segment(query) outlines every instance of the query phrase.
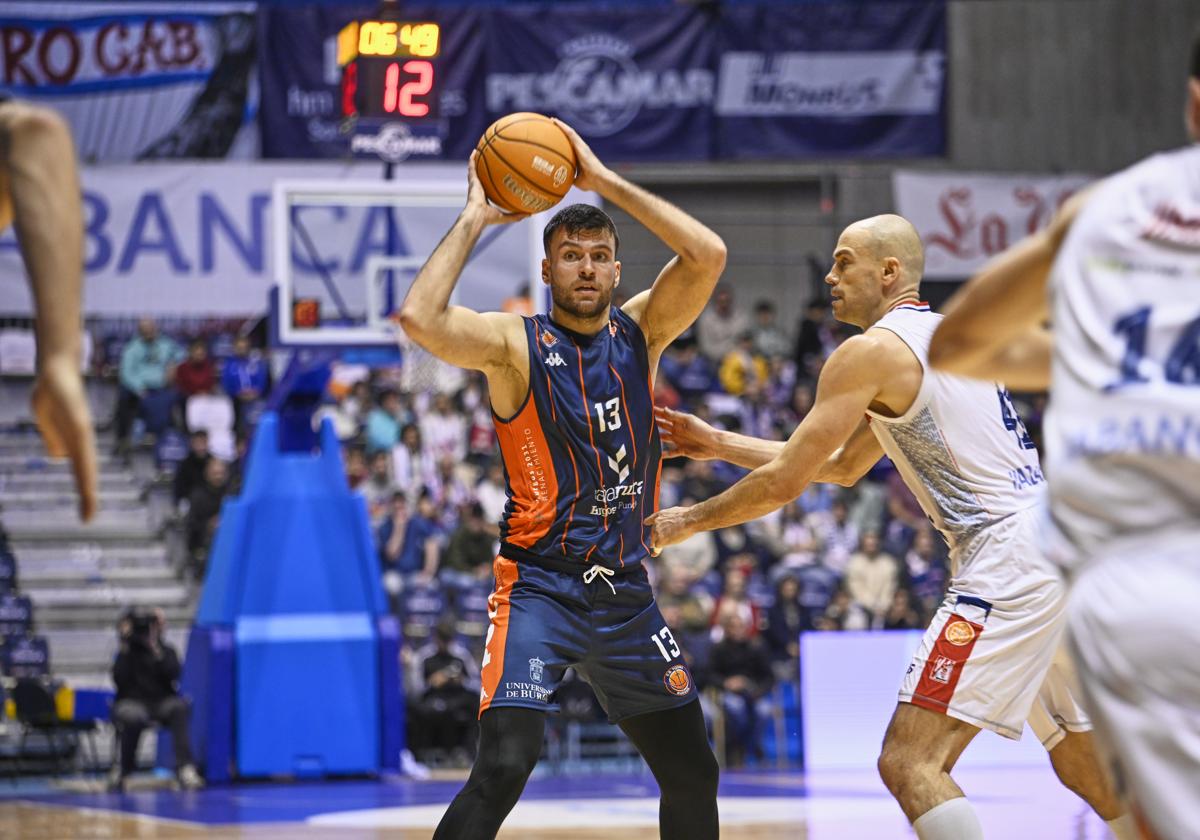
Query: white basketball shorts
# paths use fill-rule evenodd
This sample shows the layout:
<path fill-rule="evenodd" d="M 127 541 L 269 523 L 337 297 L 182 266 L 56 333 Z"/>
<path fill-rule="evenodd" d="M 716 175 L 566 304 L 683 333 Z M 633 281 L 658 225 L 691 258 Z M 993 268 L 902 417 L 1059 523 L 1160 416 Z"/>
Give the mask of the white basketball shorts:
<path fill-rule="evenodd" d="M 1120 789 L 1130 796 L 1141 818 L 1164 840 L 1200 840 L 1200 619 L 1200 533 L 1172 538 L 1129 538 L 1105 547 L 1104 556 L 1082 566 L 1072 584 L 1068 602 L 1068 641 L 1077 661 L 1083 696 L 1094 715 L 1098 745 L 1114 763 Z"/>
<path fill-rule="evenodd" d="M 1032 508 L 1009 517 L 979 533 L 963 553 L 943 603 L 935 615 L 904 677 L 898 700 L 950 716 L 1013 739 L 1020 739 L 1026 720 L 1047 750 L 1053 749 L 1068 731 L 1089 731 L 1092 725 L 1077 701 L 1072 664 L 1061 646 L 1065 620 L 1065 587 L 1057 571 L 1045 557 L 1039 545 L 1039 514 Z"/>

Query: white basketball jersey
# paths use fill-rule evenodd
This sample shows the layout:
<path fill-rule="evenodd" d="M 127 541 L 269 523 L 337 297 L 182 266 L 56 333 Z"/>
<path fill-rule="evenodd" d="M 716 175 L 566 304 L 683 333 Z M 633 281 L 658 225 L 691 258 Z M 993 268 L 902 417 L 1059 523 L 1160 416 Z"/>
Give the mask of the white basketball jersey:
<path fill-rule="evenodd" d="M 1051 274 L 1050 297 L 1055 342 L 1051 401 L 1046 424 L 1047 472 L 1051 478 L 1050 505 L 1054 523 L 1083 556 L 1094 555 L 1115 538 L 1140 533 L 1164 538 L 1200 528 L 1200 145 L 1150 158 L 1104 181 L 1087 200 L 1067 234 Z"/>
<path fill-rule="evenodd" d="M 1043 493 L 1044 479 L 1035 447 L 1003 387 L 930 370 L 927 363 L 929 343 L 942 317 L 923 304 L 902 304 L 885 315 L 872 329 L 886 329 L 905 341 L 924 369 L 920 393 L 903 416 L 894 419 L 868 411 L 873 432 L 931 521 L 945 537 L 957 561 L 969 542 L 987 526 L 1038 503 Z"/>

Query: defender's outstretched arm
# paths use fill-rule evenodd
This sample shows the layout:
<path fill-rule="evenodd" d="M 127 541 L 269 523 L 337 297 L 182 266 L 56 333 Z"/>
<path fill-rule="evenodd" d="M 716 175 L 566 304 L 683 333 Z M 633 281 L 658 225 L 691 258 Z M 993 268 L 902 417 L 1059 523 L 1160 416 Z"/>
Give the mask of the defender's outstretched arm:
<path fill-rule="evenodd" d="M 813 409 L 797 428 L 777 456 L 717 496 L 689 508 L 678 507 L 661 511 L 645 520 L 653 526 L 652 541 L 655 550 L 681 541 L 697 531 L 718 529 L 756 519 L 795 499 L 814 480 L 829 457 L 847 442 L 858 427 L 865 413 L 881 389 L 880 377 L 887 375 L 886 352 L 873 337 L 862 335 L 849 339 L 832 354 L 822 370 Z"/>

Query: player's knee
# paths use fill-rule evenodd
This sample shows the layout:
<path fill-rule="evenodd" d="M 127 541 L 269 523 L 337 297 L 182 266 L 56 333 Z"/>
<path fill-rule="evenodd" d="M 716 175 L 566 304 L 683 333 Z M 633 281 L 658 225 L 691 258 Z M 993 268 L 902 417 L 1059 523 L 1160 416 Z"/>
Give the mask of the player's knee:
<path fill-rule="evenodd" d="M 520 752 L 510 752 L 499 755 L 492 766 L 489 776 L 490 786 L 495 788 L 497 794 L 504 798 L 519 794 L 536 765 L 537 758 L 530 759 L 528 753 Z"/>
<path fill-rule="evenodd" d="M 877 761 L 877 771 L 888 790 L 894 795 L 898 795 L 906 783 L 925 769 L 929 762 L 903 744 L 891 738 L 886 738 Z"/>
<path fill-rule="evenodd" d="M 664 773 L 657 774 L 661 792 L 665 798 L 691 802 L 715 801 L 719 782 L 720 768 L 710 748 L 706 749 L 689 756 L 677 766 Z"/>

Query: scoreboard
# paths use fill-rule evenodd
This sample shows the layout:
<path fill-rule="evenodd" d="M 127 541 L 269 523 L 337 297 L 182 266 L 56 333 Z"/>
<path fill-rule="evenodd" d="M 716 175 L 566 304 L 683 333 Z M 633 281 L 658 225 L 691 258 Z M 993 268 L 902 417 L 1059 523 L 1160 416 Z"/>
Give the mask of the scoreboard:
<path fill-rule="evenodd" d="M 343 117 L 382 118 L 421 120 L 438 118 L 439 92 L 437 62 L 441 49 L 441 29 L 438 23 L 389 20 L 365 20 L 348 23 L 340 32 L 337 41 L 338 63 L 342 68 L 341 107 Z"/>

